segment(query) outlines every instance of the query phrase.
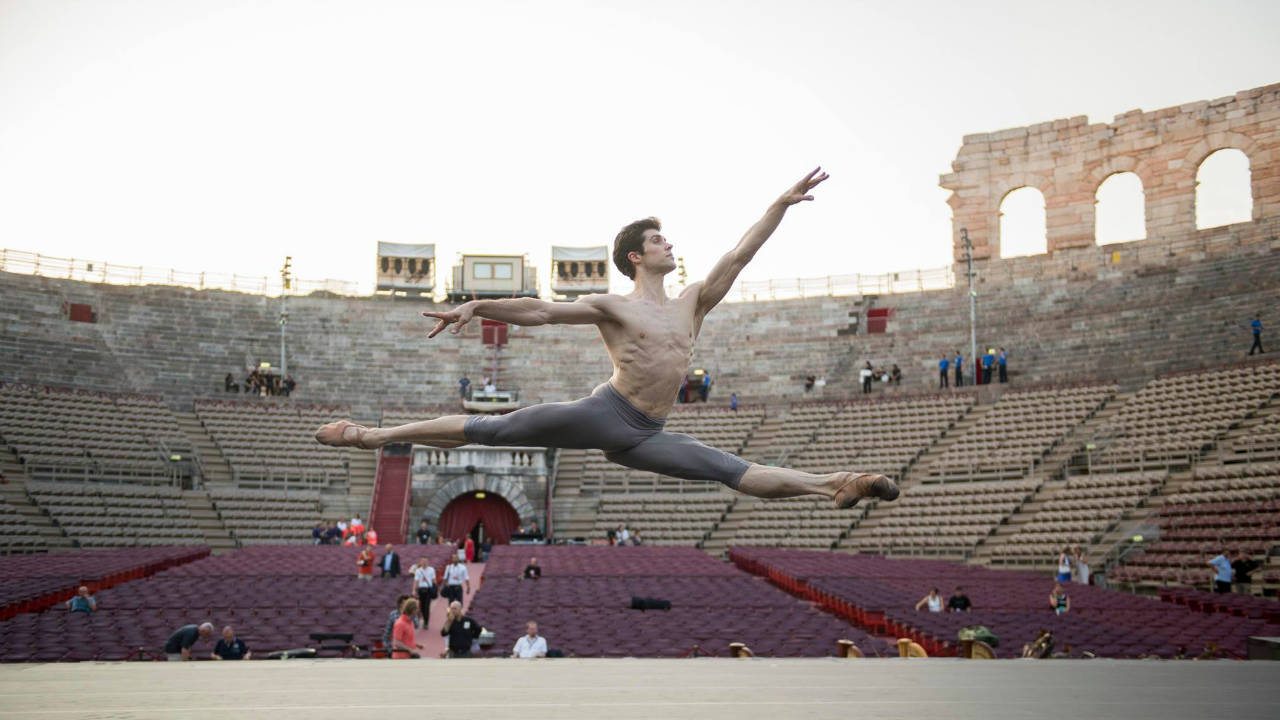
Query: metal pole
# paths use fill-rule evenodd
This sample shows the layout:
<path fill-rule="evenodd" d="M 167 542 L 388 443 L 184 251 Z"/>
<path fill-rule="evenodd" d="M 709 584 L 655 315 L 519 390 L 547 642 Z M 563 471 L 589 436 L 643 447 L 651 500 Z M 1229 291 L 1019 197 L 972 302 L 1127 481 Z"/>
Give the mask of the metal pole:
<path fill-rule="evenodd" d="M 978 362 L 976 338 L 976 292 L 974 286 L 975 273 L 973 268 L 972 244 L 966 227 L 960 229 L 961 238 L 965 248 L 966 254 L 969 302 L 971 353 L 970 357 L 971 377 L 976 383 Z"/>
<path fill-rule="evenodd" d="M 283 382 L 288 373 L 287 367 L 286 344 L 286 327 L 288 319 L 287 302 L 287 295 L 282 294 L 281 300 L 280 325 L 280 364 L 281 382 Z"/>

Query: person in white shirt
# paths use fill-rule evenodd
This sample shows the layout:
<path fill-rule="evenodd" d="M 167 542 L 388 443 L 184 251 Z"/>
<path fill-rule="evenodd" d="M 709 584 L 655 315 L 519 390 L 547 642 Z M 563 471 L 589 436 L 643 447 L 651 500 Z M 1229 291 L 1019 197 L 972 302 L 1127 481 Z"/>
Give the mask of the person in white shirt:
<path fill-rule="evenodd" d="M 616 537 L 616 542 L 619 546 L 627 544 L 630 538 L 630 533 L 625 524 L 619 526 Z"/>
<path fill-rule="evenodd" d="M 467 566 L 460 559 L 456 559 L 445 568 L 443 581 L 444 587 L 440 594 L 452 601 L 461 602 L 464 597 L 464 585 L 465 593 L 469 595 L 471 591 Z"/>
<path fill-rule="evenodd" d="M 423 557 L 412 566 L 409 571 L 413 578 L 413 590 L 419 601 L 419 607 L 422 620 L 422 627 L 428 627 L 430 604 L 438 595 L 438 589 L 436 583 L 436 572 L 427 557 Z"/>
<path fill-rule="evenodd" d="M 512 657 L 526 659 L 547 657 L 547 646 L 545 638 L 539 636 L 536 621 L 528 621 L 526 627 L 527 635 L 520 637 L 513 648 Z"/>

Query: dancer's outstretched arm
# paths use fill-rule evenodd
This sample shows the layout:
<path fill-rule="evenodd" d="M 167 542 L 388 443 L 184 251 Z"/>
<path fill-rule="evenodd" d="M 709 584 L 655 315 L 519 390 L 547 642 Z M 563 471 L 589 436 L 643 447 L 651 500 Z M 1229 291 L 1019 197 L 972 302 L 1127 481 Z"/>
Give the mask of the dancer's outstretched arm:
<path fill-rule="evenodd" d="M 606 320 L 607 295 L 586 295 L 571 303 L 551 303 L 535 298 L 516 298 L 469 301 L 449 311 L 441 312 L 426 311 L 421 313 L 424 317 L 434 318 L 438 321 L 427 337 L 432 338 L 451 325 L 451 334 L 457 334 L 474 316 L 522 326 L 533 326 L 549 324 L 598 324 Z"/>
<path fill-rule="evenodd" d="M 735 247 L 718 261 L 698 290 L 698 312 L 704 315 L 717 305 L 728 293 L 742 270 L 779 225 L 787 209 L 797 203 L 815 199 L 809 193 L 829 176 L 819 166 L 809 173 L 775 200 L 761 219 L 750 228 Z"/>

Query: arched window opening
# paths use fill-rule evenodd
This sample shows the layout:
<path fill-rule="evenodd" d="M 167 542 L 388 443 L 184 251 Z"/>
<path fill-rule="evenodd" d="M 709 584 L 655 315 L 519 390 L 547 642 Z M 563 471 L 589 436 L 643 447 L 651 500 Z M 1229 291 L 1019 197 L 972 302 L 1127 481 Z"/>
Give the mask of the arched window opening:
<path fill-rule="evenodd" d="M 1095 241 L 1099 245 L 1145 239 L 1145 195 L 1141 179 L 1134 172 L 1122 172 L 1109 175 L 1099 186 L 1095 194 Z"/>
<path fill-rule="evenodd" d="M 1020 187 L 1009 192 L 1000 202 L 1000 243 L 1001 257 L 1005 258 L 1041 254 L 1047 252 L 1047 240 L 1045 202 L 1043 194 L 1037 189 L 1032 187 Z"/>
<path fill-rule="evenodd" d="M 1248 157 L 1239 149 L 1227 148 L 1216 151 L 1205 158 L 1197 169 L 1195 206 L 1197 230 L 1252 220 L 1253 205 L 1251 185 L 1251 172 Z"/>

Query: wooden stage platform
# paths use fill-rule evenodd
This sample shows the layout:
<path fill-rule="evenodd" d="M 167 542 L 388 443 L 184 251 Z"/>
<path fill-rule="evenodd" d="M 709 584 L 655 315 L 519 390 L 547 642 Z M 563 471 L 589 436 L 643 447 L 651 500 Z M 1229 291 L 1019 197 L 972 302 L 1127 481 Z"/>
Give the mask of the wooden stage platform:
<path fill-rule="evenodd" d="M 1186 718 L 1275 719 L 1280 717 L 1280 663 L 1260 661 L 966 661 L 954 659 L 755 659 L 744 660 L 566 659 L 527 661 L 490 659 L 445 661 L 303 660 L 233 663 L 69 663 L 0 666 L 0 718 L 7 720 L 93 718 L 270 718 L 312 720 L 319 718 L 572 719 L 843 718 L 937 718 L 950 720 L 976 718 L 1175 720 Z"/>

